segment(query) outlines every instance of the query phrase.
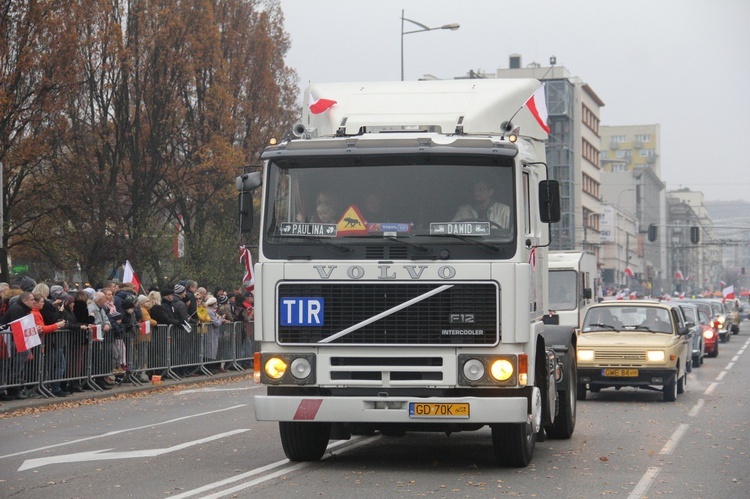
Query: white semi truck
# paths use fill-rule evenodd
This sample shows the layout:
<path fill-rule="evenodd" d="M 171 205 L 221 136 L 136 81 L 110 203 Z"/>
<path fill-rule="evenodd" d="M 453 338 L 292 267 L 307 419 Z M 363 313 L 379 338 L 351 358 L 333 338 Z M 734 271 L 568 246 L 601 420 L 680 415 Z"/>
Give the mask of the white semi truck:
<path fill-rule="evenodd" d="M 239 176 L 237 186 L 243 193 L 263 185 L 258 261 L 255 266 L 255 377 L 268 389 L 255 398 L 255 416 L 260 421 L 278 421 L 284 453 L 293 461 L 318 460 L 324 455 L 329 441 L 363 433 L 402 434 L 410 430 L 449 433 L 491 427 L 493 452 L 501 465 L 526 466 L 531 460 L 537 437 L 570 438 L 575 426 L 576 398 L 575 334 L 572 328 L 543 325 L 542 316 L 547 312 L 549 223 L 560 220 L 558 183 L 547 179 L 544 142 L 547 136 L 538 105 L 540 82 L 531 79 L 321 84 L 307 88 L 303 115 L 290 138 L 265 148 L 263 171 Z M 251 217 L 251 203 L 242 210 Z"/>
<path fill-rule="evenodd" d="M 549 312 L 544 318 L 544 322 L 550 324 L 557 324 L 575 327 L 580 327 L 587 308 L 595 301 L 598 295 L 599 285 L 598 270 L 596 257 L 593 253 L 576 251 L 551 251 L 549 255 Z"/>

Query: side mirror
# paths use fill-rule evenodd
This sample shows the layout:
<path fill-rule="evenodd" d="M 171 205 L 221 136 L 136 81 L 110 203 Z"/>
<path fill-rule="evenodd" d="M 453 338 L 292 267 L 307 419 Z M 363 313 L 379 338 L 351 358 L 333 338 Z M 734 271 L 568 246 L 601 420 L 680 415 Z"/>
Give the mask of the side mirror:
<path fill-rule="evenodd" d="M 687 329 L 692 329 L 696 324 L 692 322 L 686 322 L 685 326 L 686 326 Z"/>
<path fill-rule="evenodd" d="M 585 299 L 592 299 L 593 296 L 591 288 L 584 288 L 583 293 L 584 300 Z"/>
<path fill-rule="evenodd" d="M 239 221 L 240 231 L 243 233 L 251 232 L 253 227 L 253 216 L 254 218 L 253 207 L 252 191 L 262 184 L 262 174 L 259 172 L 252 172 L 241 175 L 236 178 L 236 189 L 240 192 L 238 197 L 239 215 Z"/>
<path fill-rule="evenodd" d="M 542 222 L 549 223 L 556 223 L 560 221 L 561 217 L 560 198 L 559 183 L 555 180 L 544 180 L 539 183 L 539 200 L 540 218 Z"/>

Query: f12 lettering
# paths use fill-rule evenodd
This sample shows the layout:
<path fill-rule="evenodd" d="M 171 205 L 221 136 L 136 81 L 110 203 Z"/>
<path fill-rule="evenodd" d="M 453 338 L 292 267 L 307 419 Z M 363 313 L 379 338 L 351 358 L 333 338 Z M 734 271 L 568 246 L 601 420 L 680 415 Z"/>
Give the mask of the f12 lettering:
<path fill-rule="evenodd" d="M 324 318 L 324 299 L 321 297 L 317 298 L 297 297 L 280 298 L 280 321 L 282 326 L 322 326 Z"/>

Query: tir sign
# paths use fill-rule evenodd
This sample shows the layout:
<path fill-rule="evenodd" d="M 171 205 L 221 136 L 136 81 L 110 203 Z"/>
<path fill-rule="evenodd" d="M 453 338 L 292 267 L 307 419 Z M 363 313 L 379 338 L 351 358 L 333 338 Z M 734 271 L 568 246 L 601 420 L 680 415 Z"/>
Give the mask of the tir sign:
<path fill-rule="evenodd" d="M 321 297 L 317 298 L 299 297 L 287 297 L 280 299 L 280 322 L 282 326 L 322 326 L 324 317 L 324 299 Z"/>

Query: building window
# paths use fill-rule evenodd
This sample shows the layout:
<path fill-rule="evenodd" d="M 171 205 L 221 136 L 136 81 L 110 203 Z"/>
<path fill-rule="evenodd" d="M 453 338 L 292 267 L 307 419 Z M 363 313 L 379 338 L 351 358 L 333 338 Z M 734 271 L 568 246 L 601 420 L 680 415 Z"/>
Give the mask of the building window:
<path fill-rule="evenodd" d="M 655 156 L 655 151 L 652 149 L 641 149 L 639 152 L 640 156 L 643 157 L 651 157 Z"/>
<path fill-rule="evenodd" d="M 611 171 L 614 172 L 626 172 L 627 170 L 627 165 L 624 163 L 612 163 Z"/>
<path fill-rule="evenodd" d="M 644 142 L 650 142 L 651 140 L 650 134 L 636 134 L 635 137 L 635 141 L 643 143 Z"/>
<path fill-rule="evenodd" d="M 611 142 L 614 143 L 624 143 L 626 142 L 626 138 L 625 135 L 613 135 L 611 138 Z"/>
<path fill-rule="evenodd" d="M 630 159 L 631 157 L 632 151 L 628 149 L 629 150 L 617 150 L 616 153 L 616 157 L 622 159 Z"/>
<path fill-rule="evenodd" d="M 590 143 L 586 140 L 582 138 L 582 157 L 588 161 L 595 166 L 599 166 L 599 151 Z"/>
<path fill-rule="evenodd" d="M 600 183 L 588 175 L 584 173 L 582 175 L 582 191 L 598 199 L 600 198 Z"/>
<path fill-rule="evenodd" d="M 600 121 L 596 114 L 592 111 L 585 105 L 582 104 L 582 122 L 598 136 L 599 136 L 599 125 Z"/>

